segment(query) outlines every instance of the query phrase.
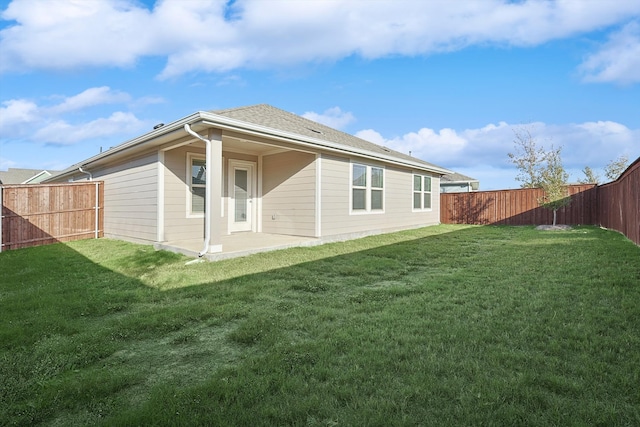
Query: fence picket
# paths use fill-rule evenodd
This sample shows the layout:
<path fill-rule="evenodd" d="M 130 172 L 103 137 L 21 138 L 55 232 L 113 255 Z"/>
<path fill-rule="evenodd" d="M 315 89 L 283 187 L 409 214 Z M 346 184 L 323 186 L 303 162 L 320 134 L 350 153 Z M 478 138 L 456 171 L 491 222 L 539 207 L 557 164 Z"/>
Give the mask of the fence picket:
<path fill-rule="evenodd" d="M 619 231 L 640 246 L 640 157 L 615 181 L 602 185 L 589 184 L 568 186 L 569 195 L 572 199 L 571 204 L 558 210 L 558 224 L 573 224 L 598 225 Z M 539 206 L 538 200 L 544 195 L 543 189 L 528 189 L 503 190 L 466 193 L 442 193 L 440 203 L 441 222 L 448 224 L 494 224 L 517 225 L 539 225 L 552 223 L 552 212 Z"/>
<path fill-rule="evenodd" d="M 2 185 L 1 209 L 2 213 L 1 226 L 0 251 L 39 245 L 98 237 L 102 237 L 104 220 L 103 216 L 104 184 L 100 181 L 73 183 L 14 185 Z"/>

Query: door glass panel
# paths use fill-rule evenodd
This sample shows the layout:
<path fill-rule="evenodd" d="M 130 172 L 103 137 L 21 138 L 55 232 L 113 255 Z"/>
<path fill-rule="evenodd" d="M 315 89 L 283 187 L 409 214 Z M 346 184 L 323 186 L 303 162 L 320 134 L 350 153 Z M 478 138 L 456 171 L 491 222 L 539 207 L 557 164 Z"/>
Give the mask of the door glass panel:
<path fill-rule="evenodd" d="M 237 169 L 235 171 L 235 188 L 234 192 L 235 206 L 235 222 L 247 222 L 248 195 L 247 176 L 248 175 L 247 170 Z"/>

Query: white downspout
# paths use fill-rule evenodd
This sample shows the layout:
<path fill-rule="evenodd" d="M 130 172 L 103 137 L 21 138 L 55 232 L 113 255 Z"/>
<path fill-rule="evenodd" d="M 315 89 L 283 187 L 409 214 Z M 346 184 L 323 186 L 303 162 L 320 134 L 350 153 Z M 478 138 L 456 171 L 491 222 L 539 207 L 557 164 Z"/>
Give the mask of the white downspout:
<path fill-rule="evenodd" d="M 89 175 L 89 181 L 92 181 L 92 173 L 84 170 L 83 171 L 82 167 L 80 167 L 78 168 L 79 172 Z"/>
<path fill-rule="evenodd" d="M 212 181 L 212 168 L 205 163 L 205 228 L 204 247 L 198 254 L 199 257 L 204 256 L 208 251 L 210 243 L 211 231 L 210 217 L 211 209 L 211 198 L 209 192 Z M 190 128 L 189 124 L 185 124 L 184 127 L 185 131 L 191 135 L 205 142 L 206 150 L 205 158 L 210 159 L 211 141 L 203 137 L 195 132 Z"/>

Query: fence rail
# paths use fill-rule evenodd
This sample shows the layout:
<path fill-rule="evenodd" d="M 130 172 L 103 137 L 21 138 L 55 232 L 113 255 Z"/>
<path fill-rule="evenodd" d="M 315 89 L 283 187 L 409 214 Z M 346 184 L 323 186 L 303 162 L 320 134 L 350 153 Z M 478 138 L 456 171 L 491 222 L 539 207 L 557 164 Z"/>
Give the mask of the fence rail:
<path fill-rule="evenodd" d="M 597 212 L 599 225 L 619 231 L 640 246 L 640 157 L 615 181 L 598 187 L 598 201 Z"/>
<path fill-rule="evenodd" d="M 0 186 L 0 204 L 1 208 L 0 231 L 0 251 L 89 238 L 103 237 L 103 214 L 104 184 L 100 180 L 91 182 L 26 185 L 8 185 Z"/>
<path fill-rule="evenodd" d="M 568 186 L 571 204 L 558 210 L 557 222 L 561 224 L 580 224 L 599 225 L 619 231 L 640 246 L 640 157 L 615 181 L 602 185 L 574 185 Z M 519 189 L 513 190 L 486 191 L 466 193 L 441 193 L 440 216 L 442 223 L 455 224 L 493 224 L 516 225 L 539 225 L 552 223 L 552 211 L 539 206 L 538 200 L 544 195 L 543 189 Z"/>
<path fill-rule="evenodd" d="M 540 207 L 538 200 L 544 195 L 543 189 L 529 189 L 505 190 L 462 193 L 441 193 L 441 222 L 453 224 L 491 224 L 514 225 L 551 224 L 553 219 L 552 211 Z M 594 184 L 587 185 L 573 185 L 568 187 L 568 191 L 571 198 L 571 204 L 558 210 L 557 222 L 565 224 L 594 224 L 596 214 L 597 199 Z"/>

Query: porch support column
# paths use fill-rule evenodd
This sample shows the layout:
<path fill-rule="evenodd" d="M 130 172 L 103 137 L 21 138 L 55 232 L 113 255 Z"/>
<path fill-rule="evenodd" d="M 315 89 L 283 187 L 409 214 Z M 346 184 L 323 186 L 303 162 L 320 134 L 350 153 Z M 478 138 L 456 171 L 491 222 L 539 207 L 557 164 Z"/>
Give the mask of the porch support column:
<path fill-rule="evenodd" d="M 222 152 L 222 132 L 218 129 L 209 129 L 208 139 L 212 142 L 206 156 L 206 169 L 208 173 L 206 186 L 207 192 L 206 196 L 210 201 L 210 211 L 204 213 L 210 217 L 210 238 L 208 252 L 213 253 L 222 252 L 222 239 L 223 229 L 222 206 L 222 181 L 223 177 Z"/>

